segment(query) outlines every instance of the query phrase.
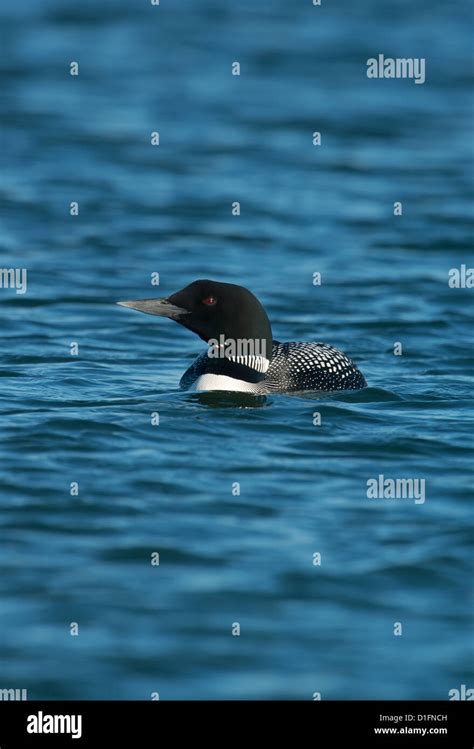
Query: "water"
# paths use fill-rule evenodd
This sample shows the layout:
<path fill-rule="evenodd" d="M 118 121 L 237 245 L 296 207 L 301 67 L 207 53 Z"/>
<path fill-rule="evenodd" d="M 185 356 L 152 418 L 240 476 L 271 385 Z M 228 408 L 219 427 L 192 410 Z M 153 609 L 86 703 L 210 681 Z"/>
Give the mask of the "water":
<path fill-rule="evenodd" d="M 6 49 L 1 77 L 3 116 L 1 267 L 28 268 L 28 293 L 1 290 L 1 524 L 0 687 L 28 688 L 29 698 L 173 698 L 330 698 L 448 698 L 448 690 L 470 683 L 470 585 L 472 445 L 472 290 L 448 288 L 449 269 L 471 263 L 472 120 L 468 93 L 472 78 L 468 3 L 359 2 L 322 3 L 191 1 L 157 6 L 123 2 L 1 4 Z M 279 340 L 321 340 L 340 347 L 356 360 L 370 384 L 366 391 L 314 399 L 276 395 L 243 408 L 227 397 L 202 398 L 178 391 L 178 378 L 203 347 L 198 338 L 171 322 L 115 307 L 115 300 L 166 295 L 203 276 L 249 286 L 265 304 Z M 366 79 L 366 59 L 376 54 L 425 57 L 427 81 Z M 367 499 L 367 480 L 378 475 L 426 479 L 426 501 Z M 69 76 L 69 62 L 79 61 L 80 76 Z M 241 77 L 229 75 L 233 61 L 241 61 Z M 79 201 L 79 217 L 69 216 L 70 201 Z M 160 147 L 149 145 L 152 131 L 160 132 Z M 233 201 L 241 202 L 241 217 L 230 214 Z M 160 273 L 160 288 L 149 285 L 152 272 Z M 322 132 L 322 146 L 311 144 L 314 131 Z M 397 200 L 403 202 L 403 216 L 392 215 Z M 312 286 L 314 272 L 322 273 L 322 286 Z"/>

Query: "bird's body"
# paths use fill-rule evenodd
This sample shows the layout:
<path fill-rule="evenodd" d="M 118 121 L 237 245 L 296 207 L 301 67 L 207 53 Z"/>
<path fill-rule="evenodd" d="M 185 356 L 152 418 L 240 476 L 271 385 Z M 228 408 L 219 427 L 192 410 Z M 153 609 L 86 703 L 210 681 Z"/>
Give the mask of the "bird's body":
<path fill-rule="evenodd" d="M 296 392 L 308 390 L 325 391 L 332 391 L 364 388 L 366 384 L 364 377 L 351 360 L 339 350 L 324 343 L 296 342 L 281 343 L 274 340 L 270 363 L 264 379 L 255 383 L 228 377 L 224 375 L 206 373 L 208 358 L 207 351 L 200 355 L 181 378 L 180 387 L 184 390 L 222 390 L 248 392 L 261 395 L 276 392 Z"/>
<path fill-rule="evenodd" d="M 281 343 L 273 340 L 270 323 L 264 309 L 256 297 L 244 287 L 212 281 L 196 281 L 169 298 L 118 303 L 150 314 L 170 317 L 194 332 L 208 343 L 208 349 L 199 356 L 182 376 L 180 386 L 183 390 L 212 391 L 236 391 L 260 395 L 279 392 L 358 390 L 366 386 L 365 378 L 350 358 L 337 349 L 324 343 L 302 342 Z"/>

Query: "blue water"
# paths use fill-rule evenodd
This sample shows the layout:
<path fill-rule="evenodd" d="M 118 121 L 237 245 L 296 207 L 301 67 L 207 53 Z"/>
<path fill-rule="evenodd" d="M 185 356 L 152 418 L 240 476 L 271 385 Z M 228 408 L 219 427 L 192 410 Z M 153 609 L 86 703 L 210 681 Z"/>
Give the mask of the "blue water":
<path fill-rule="evenodd" d="M 448 698 L 449 690 L 472 682 L 471 630 L 473 289 L 448 287 L 449 269 L 472 266 L 472 116 L 469 93 L 473 77 L 468 2 L 322 2 L 191 0 L 154 6 L 126 1 L 44 2 L 0 4 L 5 40 L 0 79 L 3 111 L 1 267 L 28 268 L 27 294 L 1 288 L 0 623 L 0 688 L 27 688 L 29 698 L 173 698 L 324 698 Z M 199 277 L 248 285 L 266 306 L 278 340 L 321 340 L 340 347 L 356 360 L 369 382 L 368 390 L 314 399 L 276 395 L 246 407 L 227 398 L 204 399 L 178 391 L 179 378 L 204 343 L 172 322 L 115 307 L 115 300 L 168 295 Z M 366 59 L 378 55 L 426 58 L 426 82 L 367 79 Z M 426 480 L 426 499 L 367 499 L 367 480 L 380 475 Z M 69 76 L 70 61 L 80 62 L 79 77 Z M 69 216 L 70 201 L 79 201 L 79 216 Z M 241 76 L 230 75 L 233 61 L 241 62 Z M 152 131 L 160 132 L 160 146 L 149 144 Z M 395 201 L 403 201 L 403 216 L 392 213 Z M 232 202 L 241 202 L 241 216 L 231 215 Z M 160 273 L 160 287 L 150 285 L 151 273 Z M 321 147 L 311 143 L 314 131 L 321 131 Z"/>

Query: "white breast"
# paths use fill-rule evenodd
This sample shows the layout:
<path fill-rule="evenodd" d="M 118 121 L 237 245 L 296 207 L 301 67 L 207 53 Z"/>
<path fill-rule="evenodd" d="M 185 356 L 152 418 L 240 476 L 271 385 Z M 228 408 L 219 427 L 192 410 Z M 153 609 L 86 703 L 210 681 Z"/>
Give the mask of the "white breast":
<path fill-rule="evenodd" d="M 193 389 L 197 391 L 216 391 L 214 390 L 224 391 L 255 392 L 256 388 L 256 384 L 247 382 L 223 375 L 206 373 L 198 377 L 193 386 Z"/>

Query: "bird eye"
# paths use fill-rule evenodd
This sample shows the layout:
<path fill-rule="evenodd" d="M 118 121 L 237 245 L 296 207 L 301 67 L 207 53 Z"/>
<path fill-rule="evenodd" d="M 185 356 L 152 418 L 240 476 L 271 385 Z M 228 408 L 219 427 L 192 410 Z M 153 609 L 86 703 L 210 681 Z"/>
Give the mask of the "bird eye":
<path fill-rule="evenodd" d="M 216 304 L 217 300 L 215 297 L 211 296 L 208 297 L 202 300 L 202 303 L 208 306 L 212 306 Z"/>

